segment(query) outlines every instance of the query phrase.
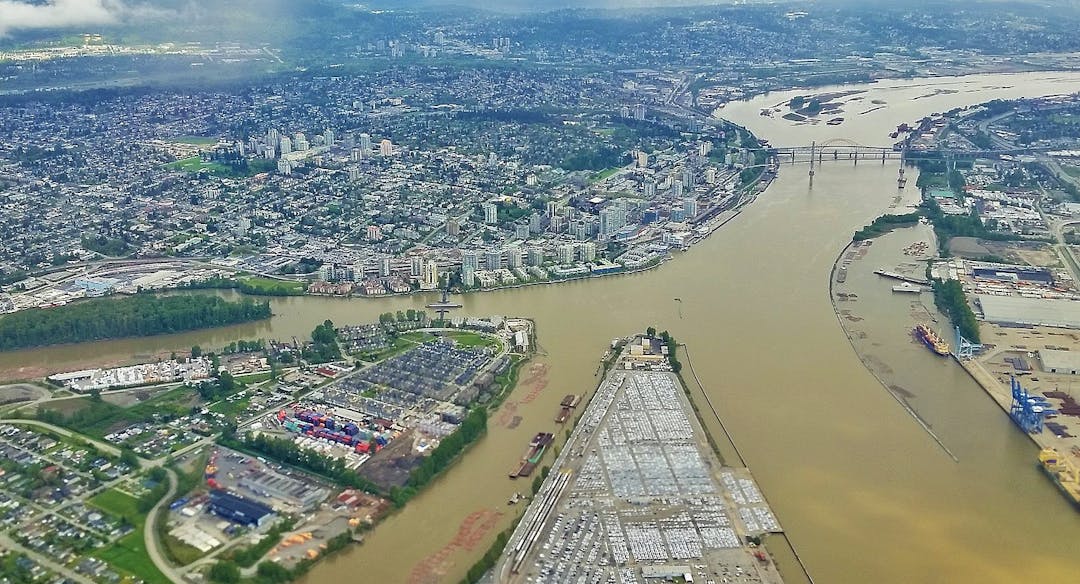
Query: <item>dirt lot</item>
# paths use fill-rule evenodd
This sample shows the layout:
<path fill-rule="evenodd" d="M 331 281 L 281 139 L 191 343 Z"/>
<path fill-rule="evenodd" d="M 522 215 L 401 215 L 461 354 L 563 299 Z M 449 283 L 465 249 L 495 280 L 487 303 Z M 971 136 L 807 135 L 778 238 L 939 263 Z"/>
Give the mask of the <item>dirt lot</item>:
<path fill-rule="evenodd" d="M 140 389 L 118 393 L 104 393 L 101 398 L 107 402 L 122 407 L 128 407 L 150 399 L 155 396 L 165 392 L 172 388 L 164 388 L 158 387 L 152 388 Z"/>
<path fill-rule="evenodd" d="M 109 368 L 133 365 L 154 361 L 158 359 L 167 359 L 171 356 L 170 352 L 163 351 L 155 354 L 134 355 L 128 358 L 107 360 L 103 361 L 98 357 L 90 356 L 84 359 L 67 362 L 61 367 L 48 365 L 47 360 L 32 365 L 4 368 L 0 368 L 0 381 L 9 381 L 42 378 L 52 374 L 90 368 Z"/>
<path fill-rule="evenodd" d="M 955 237 L 949 241 L 948 246 L 951 253 L 958 256 L 971 258 L 989 255 L 990 251 L 979 239 L 970 237 Z"/>
<path fill-rule="evenodd" d="M 980 329 L 983 343 L 988 346 L 989 353 L 995 350 L 1032 351 L 1048 348 L 1061 348 L 1080 351 L 1080 331 L 1047 327 L 1015 328 L 995 326 L 982 323 Z"/>
<path fill-rule="evenodd" d="M 49 396 L 50 392 L 46 389 L 37 385 L 27 384 L 13 384 L 0 386 L 0 404 L 4 404 L 29 401 Z"/>
<path fill-rule="evenodd" d="M 1039 242 L 984 242 L 985 246 L 990 250 L 991 254 L 1003 257 L 1012 261 L 1022 262 L 1033 266 L 1062 267 L 1060 259 L 1050 244 Z"/>
<path fill-rule="evenodd" d="M 384 489 L 404 485 L 412 470 L 419 465 L 422 456 L 413 450 L 414 436 L 414 430 L 410 429 L 394 440 L 370 459 L 360 466 L 359 474 Z"/>
<path fill-rule="evenodd" d="M 983 240 L 969 237 L 956 237 L 949 241 L 949 250 L 955 255 L 971 259 L 979 259 L 988 256 L 997 256 L 1014 263 L 1050 267 L 1061 267 L 1061 262 L 1051 245 L 1041 242 L 1000 242 Z"/>

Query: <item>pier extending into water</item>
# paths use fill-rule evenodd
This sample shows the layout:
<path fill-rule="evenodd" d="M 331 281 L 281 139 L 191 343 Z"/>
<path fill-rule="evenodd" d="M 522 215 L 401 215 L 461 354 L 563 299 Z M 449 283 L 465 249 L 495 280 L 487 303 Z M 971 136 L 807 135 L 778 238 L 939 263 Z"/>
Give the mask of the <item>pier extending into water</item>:
<path fill-rule="evenodd" d="M 930 281 L 924 278 L 920 278 L 882 269 L 877 269 L 873 272 L 880 276 L 909 283 L 921 285 L 929 285 Z"/>
<path fill-rule="evenodd" d="M 705 581 L 746 576 L 756 582 L 779 584 L 784 581 L 770 555 L 756 543 L 765 535 L 783 531 L 748 469 L 741 465 L 727 467 L 719 460 L 696 416 L 682 382 L 662 356 L 622 355 L 600 385 L 511 538 L 495 571 L 497 583 L 596 581 L 643 582 L 668 578 Z"/>

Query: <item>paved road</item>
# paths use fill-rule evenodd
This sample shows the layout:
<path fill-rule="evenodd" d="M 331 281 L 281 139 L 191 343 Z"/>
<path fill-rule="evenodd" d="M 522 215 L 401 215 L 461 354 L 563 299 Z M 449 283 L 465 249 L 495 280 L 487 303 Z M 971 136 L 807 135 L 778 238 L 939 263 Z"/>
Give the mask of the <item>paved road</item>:
<path fill-rule="evenodd" d="M 112 445 L 108 444 L 51 424 L 37 420 L 29 419 L 13 418 L 15 419 L 0 419 L 0 423 L 18 425 L 28 425 L 46 429 L 62 436 L 74 438 L 88 442 L 92 444 L 100 450 L 111 454 L 118 457 L 121 453 L 119 449 Z"/>
<path fill-rule="evenodd" d="M 17 552 L 22 553 L 49 569 L 64 577 L 80 584 L 94 584 L 92 580 L 65 567 L 52 561 L 51 559 L 37 552 L 24 547 L 8 537 L 6 534 L 0 534 L 0 548 L 5 548 Z"/>
<path fill-rule="evenodd" d="M 1040 156 L 1040 162 L 1050 170 L 1060 180 L 1070 183 L 1080 189 L 1080 179 L 1071 175 L 1065 171 L 1057 160 L 1048 156 Z"/>
<path fill-rule="evenodd" d="M 171 469 L 166 468 L 169 485 L 168 491 L 148 513 L 144 527 L 144 540 L 148 555 L 159 570 L 171 581 L 177 584 L 181 584 L 184 580 L 182 575 L 173 568 L 163 555 L 160 549 L 155 527 L 159 513 L 175 495 L 177 488 L 177 476 Z"/>
<path fill-rule="evenodd" d="M 1070 272 L 1075 281 L 1080 282 L 1080 266 L 1077 262 L 1072 250 L 1066 242 L 1064 236 L 1065 228 L 1073 225 L 1080 224 L 1080 220 L 1067 220 L 1058 222 L 1052 221 L 1044 215 L 1039 209 L 1045 223 L 1050 226 L 1054 238 L 1056 242 L 1053 246 L 1054 249 L 1062 259 L 1065 266 Z"/>

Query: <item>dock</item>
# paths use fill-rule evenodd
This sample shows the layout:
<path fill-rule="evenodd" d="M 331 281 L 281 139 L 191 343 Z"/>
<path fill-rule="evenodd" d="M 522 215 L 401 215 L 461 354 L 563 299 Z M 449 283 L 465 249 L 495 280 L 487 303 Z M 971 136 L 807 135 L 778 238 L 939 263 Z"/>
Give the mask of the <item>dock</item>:
<path fill-rule="evenodd" d="M 929 280 L 906 275 L 895 272 L 882 269 L 877 269 L 873 272 L 880 276 L 914 284 L 923 285 L 925 286 L 930 284 Z"/>
<path fill-rule="evenodd" d="M 895 293 L 921 293 L 927 290 L 925 287 L 912 284 L 908 282 L 904 282 L 900 284 L 892 286 L 892 291 Z"/>

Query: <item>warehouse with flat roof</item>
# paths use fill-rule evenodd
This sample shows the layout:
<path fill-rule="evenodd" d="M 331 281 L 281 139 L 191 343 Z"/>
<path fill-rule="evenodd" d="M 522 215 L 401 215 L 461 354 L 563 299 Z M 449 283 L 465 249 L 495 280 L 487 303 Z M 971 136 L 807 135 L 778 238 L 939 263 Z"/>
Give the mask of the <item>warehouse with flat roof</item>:
<path fill-rule="evenodd" d="M 1080 301 L 1004 296 L 978 295 L 976 300 L 984 315 L 984 320 L 991 323 L 1008 325 L 1045 326 L 1063 328 L 1080 328 Z"/>
<path fill-rule="evenodd" d="M 209 509 L 219 516 L 235 522 L 247 525 L 262 526 L 273 517 L 273 511 L 267 506 L 243 497 L 237 496 L 222 490 L 211 490 L 210 495 Z"/>
<path fill-rule="evenodd" d="M 295 479 L 275 473 L 266 471 L 253 471 L 239 479 L 238 485 L 249 490 L 259 496 L 283 500 L 291 505 L 305 509 L 313 507 L 326 498 L 330 493 L 325 489 L 316 487 Z"/>
<path fill-rule="evenodd" d="M 1080 371 L 1080 351 L 1042 349 L 1037 352 L 1044 371 L 1062 374 L 1077 375 Z"/>
<path fill-rule="evenodd" d="M 1028 282 L 1048 286 L 1054 283 L 1053 275 L 1050 269 L 1039 267 L 990 265 L 972 263 L 972 276 L 979 279 L 1008 282 Z"/>

